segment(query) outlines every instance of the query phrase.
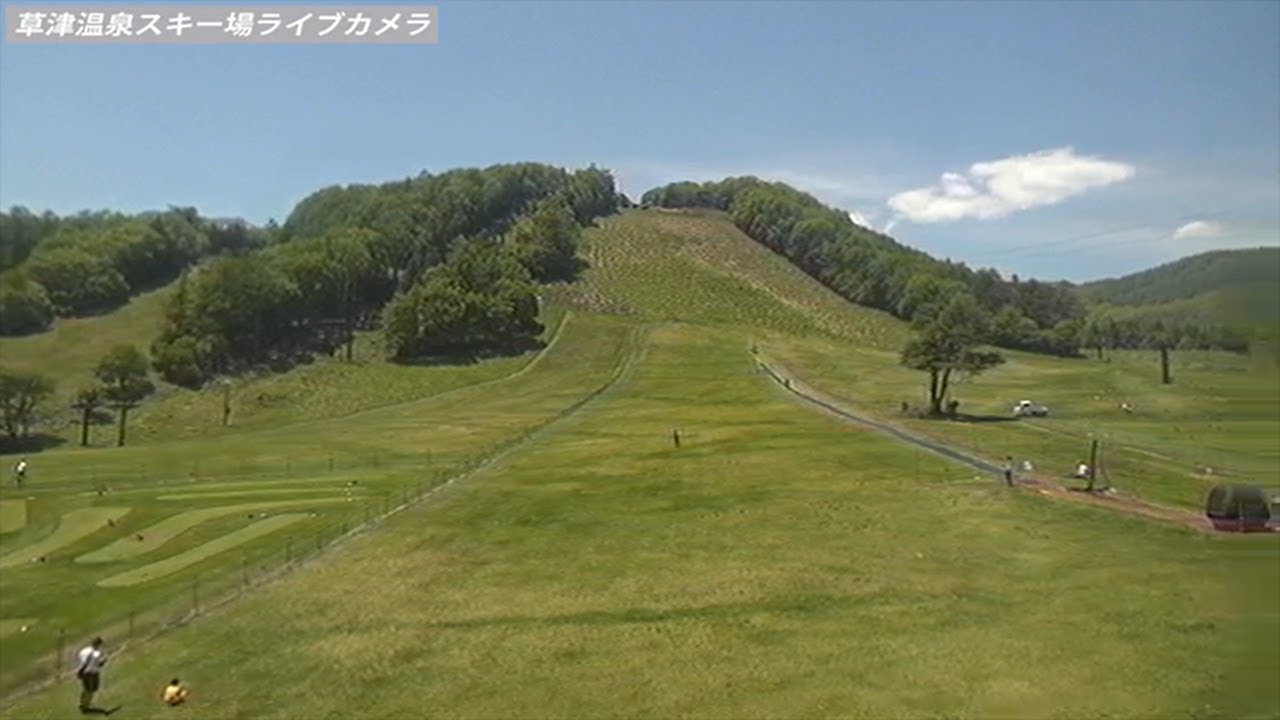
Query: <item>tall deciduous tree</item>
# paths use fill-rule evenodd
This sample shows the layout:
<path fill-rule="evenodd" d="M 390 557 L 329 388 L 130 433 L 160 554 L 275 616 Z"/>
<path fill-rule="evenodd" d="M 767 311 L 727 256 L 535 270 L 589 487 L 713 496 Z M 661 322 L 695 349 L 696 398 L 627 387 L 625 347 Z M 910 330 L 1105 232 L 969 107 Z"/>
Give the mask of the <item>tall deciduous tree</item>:
<path fill-rule="evenodd" d="M 78 411 L 81 415 L 81 446 L 89 446 L 89 428 L 94 415 L 106 402 L 102 387 L 95 386 L 82 389 L 77 394 L 72 404 L 72 408 Z"/>
<path fill-rule="evenodd" d="M 119 414 L 119 423 L 117 443 L 120 447 L 125 444 L 125 436 L 128 412 L 135 407 L 148 395 L 154 391 L 154 386 L 147 378 L 148 362 L 145 356 L 133 345 L 117 345 L 103 357 L 95 370 L 95 376 L 104 385 L 103 394 L 110 404 Z"/>
<path fill-rule="evenodd" d="M 941 310 L 927 320 L 917 324 L 918 336 L 907 343 L 901 353 L 901 362 L 908 367 L 929 373 L 929 411 L 935 415 L 943 415 L 943 404 L 947 399 L 952 380 L 959 376 L 972 376 L 1003 363 L 1004 359 L 1000 354 L 979 349 L 986 341 L 988 331 L 982 308 L 970 294 L 962 293 L 953 296 Z"/>
<path fill-rule="evenodd" d="M 28 435 L 39 405 L 53 394 L 56 385 L 51 379 L 38 373 L 4 370 L 0 370 L 0 419 L 10 440 L 17 440 Z"/>

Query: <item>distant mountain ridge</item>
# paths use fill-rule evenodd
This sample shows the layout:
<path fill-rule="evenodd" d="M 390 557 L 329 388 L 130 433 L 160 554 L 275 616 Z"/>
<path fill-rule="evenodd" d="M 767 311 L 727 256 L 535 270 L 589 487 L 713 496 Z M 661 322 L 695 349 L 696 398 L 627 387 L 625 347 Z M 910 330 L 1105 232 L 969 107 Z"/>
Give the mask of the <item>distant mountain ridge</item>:
<path fill-rule="evenodd" d="M 1274 329 L 1280 322 L 1280 247 L 1258 247 L 1200 253 L 1129 275 L 1086 283 L 1078 286 L 1082 298 L 1091 304 L 1110 306 L 1121 314 L 1188 317 L 1240 327 L 1268 327 Z"/>

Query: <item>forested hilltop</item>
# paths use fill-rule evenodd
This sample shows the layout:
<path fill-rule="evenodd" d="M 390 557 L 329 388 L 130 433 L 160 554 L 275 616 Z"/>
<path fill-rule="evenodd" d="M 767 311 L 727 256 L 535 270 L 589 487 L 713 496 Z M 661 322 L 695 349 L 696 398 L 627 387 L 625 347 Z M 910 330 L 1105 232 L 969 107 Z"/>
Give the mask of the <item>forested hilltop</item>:
<path fill-rule="evenodd" d="M 49 211 L 37 216 L 21 206 L 0 214 L 0 335 L 21 335 L 47 330 L 55 317 L 74 317 L 102 313 L 123 305 L 131 296 L 174 280 L 182 271 L 206 256 L 244 251 L 268 243 L 270 229 L 254 229 L 242 221 L 201 218 L 195 208 L 178 208 L 129 216 L 113 211 L 83 212 L 61 218 Z"/>
<path fill-rule="evenodd" d="M 704 183 L 679 182 L 650 190 L 641 197 L 641 204 L 667 208 L 709 208 L 727 211 L 742 232 L 793 262 L 804 271 L 850 301 L 889 312 L 902 319 L 919 323 L 929 319 L 957 294 L 969 295 L 990 319 L 984 334 L 989 342 L 1000 347 L 1066 356 L 1077 355 L 1081 349 L 1164 347 L 1211 348 L 1246 351 L 1250 338 L 1246 332 L 1222 324 L 1172 317 L 1149 317 L 1113 314 L 1088 306 L 1077 285 L 1065 282 L 1048 283 L 1035 280 L 1006 279 L 993 269 L 974 270 L 963 263 L 939 260 L 853 222 L 848 213 L 822 204 L 814 197 L 781 183 L 771 183 L 749 176 Z"/>
<path fill-rule="evenodd" d="M 149 350 L 153 367 L 167 381 L 195 388 L 216 375 L 236 373 L 253 366 L 286 363 L 308 353 L 335 352 L 357 329 L 382 326 L 390 356 L 404 359 L 425 353 L 498 352 L 520 346 L 542 330 L 537 322 L 537 282 L 571 278 L 577 270 L 577 239 L 582 226 L 618 207 L 612 175 L 594 167 L 574 172 L 542 164 L 524 163 L 452 171 L 380 184 L 326 187 L 301 201 L 281 226 L 255 229 L 242 223 L 205 220 L 193 208 L 131 216 L 109 213 L 84 213 L 63 219 L 18 208 L 3 215 L 2 242 L 5 270 L 0 282 L 0 309 L 5 334 L 31 333 L 46 329 L 54 316 L 72 316 L 111 309 L 141 289 L 182 276 L 167 308 L 162 330 Z"/>
<path fill-rule="evenodd" d="M 154 367 L 170 382 L 196 387 L 212 377 L 317 352 L 334 352 L 358 329 L 382 327 L 390 355 L 402 359 L 426 353 L 483 352 L 518 345 L 536 332 L 536 283 L 573 277 L 579 228 L 629 202 L 617 193 L 611 173 L 592 167 L 575 172 L 534 162 L 455 170 L 378 184 L 328 187 L 300 201 L 282 225 L 257 228 L 241 221 L 202 218 L 193 207 L 132 215 L 103 211 L 61 217 L 15 208 L 0 215 L 0 335 L 27 334 L 46 330 L 55 319 L 111 311 L 139 292 L 183 276 L 150 353 Z M 742 176 L 709 183 L 676 183 L 645 192 L 642 203 L 667 208 L 700 207 L 725 211 L 745 234 L 785 257 L 848 300 L 915 322 L 927 319 L 958 293 L 970 295 L 989 320 L 985 335 L 994 346 L 1071 356 L 1083 348 L 1194 347 L 1244 350 L 1250 333 L 1203 314 L 1125 312 L 1103 304 L 1182 297 L 1210 278 L 1235 277 L 1240 261 L 1261 273 L 1270 266 L 1234 256 L 1204 256 L 1124 279 L 1085 286 L 1024 280 L 930 256 L 853 222 L 848 214 L 784 184 Z"/>

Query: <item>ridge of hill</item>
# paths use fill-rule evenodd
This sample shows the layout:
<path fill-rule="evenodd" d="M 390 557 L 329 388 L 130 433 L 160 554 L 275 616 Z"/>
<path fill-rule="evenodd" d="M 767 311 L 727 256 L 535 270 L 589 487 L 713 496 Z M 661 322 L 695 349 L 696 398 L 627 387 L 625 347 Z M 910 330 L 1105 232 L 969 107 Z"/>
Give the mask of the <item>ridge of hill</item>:
<path fill-rule="evenodd" d="M 702 209 L 666 210 L 633 209 L 605 218 L 584 234 L 583 254 L 588 266 L 577 282 L 547 287 L 548 299 L 583 311 L 640 316 L 655 321 L 699 322 L 752 328 L 764 332 L 812 332 L 858 342 L 864 346 L 896 350 L 908 336 L 906 324 L 884 312 L 849 302 L 783 258 L 745 235 L 725 212 Z"/>
<path fill-rule="evenodd" d="M 1198 322 L 1211 322 L 1240 327 L 1269 327 L 1273 331 L 1280 320 L 1280 247 L 1258 247 L 1254 248 L 1213 251 L 1188 256 L 1169 263 L 1120 277 L 1090 282 L 1079 286 L 1081 296 L 1087 301 L 1120 316 L 1145 316 L 1163 319 L 1177 318 Z"/>

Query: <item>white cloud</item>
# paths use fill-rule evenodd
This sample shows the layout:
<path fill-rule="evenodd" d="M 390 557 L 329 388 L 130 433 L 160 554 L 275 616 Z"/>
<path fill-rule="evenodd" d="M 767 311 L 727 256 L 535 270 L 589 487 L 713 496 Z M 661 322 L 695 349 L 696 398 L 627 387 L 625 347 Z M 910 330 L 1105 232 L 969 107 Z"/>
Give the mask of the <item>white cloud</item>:
<path fill-rule="evenodd" d="M 973 164 L 966 173 L 945 172 L 936 185 L 901 192 L 889 198 L 888 204 L 900 218 L 920 223 L 935 223 L 967 219 L 997 219 L 1015 212 L 1058 203 L 1092 188 L 1105 186 L 1132 178 L 1137 170 L 1131 165 L 1099 158 L 1076 155 L 1071 147 L 1056 149 Z"/>
<path fill-rule="evenodd" d="M 1178 240 L 1192 238 L 1205 238 L 1218 237 L 1224 234 L 1224 229 L 1220 224 L 1212 222 L 1199 220 L 1187 223 L 1178 228 L 1173 234 L 1173 239 Z"/>

